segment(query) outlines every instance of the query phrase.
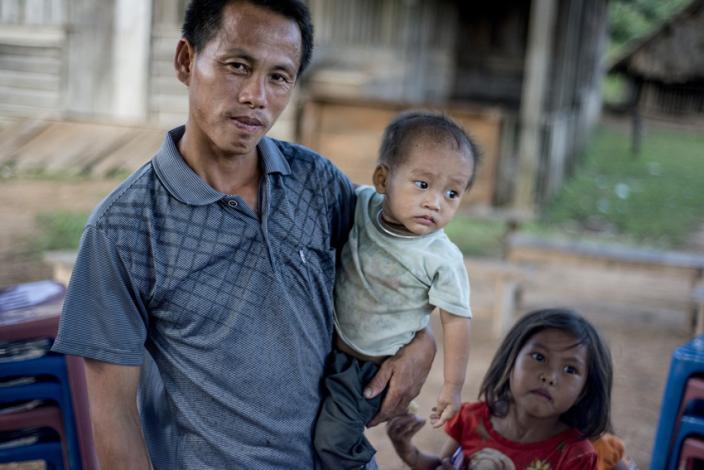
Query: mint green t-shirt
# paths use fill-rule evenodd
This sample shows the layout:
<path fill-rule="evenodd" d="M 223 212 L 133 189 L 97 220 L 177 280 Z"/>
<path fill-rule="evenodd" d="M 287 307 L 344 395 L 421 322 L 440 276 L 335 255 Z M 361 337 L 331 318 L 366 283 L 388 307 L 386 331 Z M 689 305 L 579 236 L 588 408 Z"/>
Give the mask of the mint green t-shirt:
<path fill-rule="evenodd" d="M 378 219 L 384 197 L 369 186 L 358 187 L 354 225 L 341 255 L 341 267 L 336 277 L 335 292 L 335 325 L 338 333 L 345 343 L 360 353 L 371 356 L 393 355 L 413 338 L 416 332 L 426 327 L 433 308 L 438 307 L 454 315 L 471 318 L 469 282 L 461 251 L 448 239 L 443 230 L 416 237 L 397 236 L 383 229 Z"/>

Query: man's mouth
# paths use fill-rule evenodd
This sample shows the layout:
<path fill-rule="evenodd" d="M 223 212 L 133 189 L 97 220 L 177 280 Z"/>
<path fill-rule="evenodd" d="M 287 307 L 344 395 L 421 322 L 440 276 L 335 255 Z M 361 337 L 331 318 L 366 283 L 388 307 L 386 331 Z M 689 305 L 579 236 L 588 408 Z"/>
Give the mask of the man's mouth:
<path fill-rule="evenodd" d="M 257 131 L 264 127 L 263 122 L 256 118 L 247 116 L 236 116 L 231 118 L 232 120 L 238 128 L 251 132 Z"/>

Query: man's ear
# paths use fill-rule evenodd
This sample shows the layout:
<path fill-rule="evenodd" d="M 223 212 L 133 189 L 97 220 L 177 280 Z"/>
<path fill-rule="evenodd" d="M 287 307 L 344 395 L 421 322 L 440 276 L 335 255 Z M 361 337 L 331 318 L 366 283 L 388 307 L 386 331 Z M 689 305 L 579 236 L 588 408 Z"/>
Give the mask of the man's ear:
<path fill-rule="evenodd" d="M 376 192 L 381 194 L 385 194 L 386 192 L 387 181 L 389 176 L 389 168 L 384 164 L 378 164 L 374 171 L 372 180 L 375 187 Z"/>
<path fill-rule="evenodd" d="M 174 65 L 178 80 L 188 86 L 190 85 L 190 78 L 195 59 L 195 51 L 191 44 L 184 38 L 181 38 L 177 46 L 174 58 Z"/>

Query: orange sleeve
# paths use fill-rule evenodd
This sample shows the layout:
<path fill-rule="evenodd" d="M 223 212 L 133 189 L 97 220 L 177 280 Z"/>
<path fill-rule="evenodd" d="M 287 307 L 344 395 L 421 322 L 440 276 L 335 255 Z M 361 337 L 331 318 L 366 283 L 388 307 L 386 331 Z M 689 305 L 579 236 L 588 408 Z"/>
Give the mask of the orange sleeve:
<path fill-rule="evenodd" d="M 592 443 L 597 453 L 598 459 L 598 470 L 610 470 L 624 457 L 624 445 L 621 439 L 609 433 L 606 433 Z"/>

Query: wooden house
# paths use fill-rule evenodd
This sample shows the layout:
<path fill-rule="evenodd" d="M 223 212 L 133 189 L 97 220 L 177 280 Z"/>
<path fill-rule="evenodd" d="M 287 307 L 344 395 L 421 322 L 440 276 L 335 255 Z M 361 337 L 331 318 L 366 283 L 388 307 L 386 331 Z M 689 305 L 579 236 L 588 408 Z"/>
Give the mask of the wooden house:
<path fill-rule="evenodd" d="M 558 190 L 585 144 L 602 107 L 600 89 L 604 68 L 602 62 L 607 36 L 607 0 L 495 0 L 491 2 L 384 0 L 310 0 L 317 37 L 315 61 L 303 87 L 306 97 L 300 110 L 299 135 L 302 142 L 331 157 L 358 182 L 368 183 L 384 124 L 399 110 L 415 107 L 445 110 L 467 127 L 484 149 L 484 160 L 476 186 L 470 193 L 469 202 L 485 205 L 505 205 L 528 211 Z"/>
<path fill-rule="evenodd" d="M 610 67 L 610 72 L 622 74 L 627 77 L 632 89 L 632 100 L 631 104 L 638 115 L 673 120 L 704 123 L 704 0 L 694 0 L 651 33 L 627 46 L 622 53 L 615 59 Z"/>
<path fill-rule="evenodd" d="M 607 0 L 495 0 L 491 2 L 466 2 L 458 0 L 308 0 L 316 28 L 316 49 L 313 63 L 297 92 L 297 97 L 272 132 L 277 136 L 299 140 L 329 157 L 361 183 L 369 182 L 379 137 L 386 122 L 396 111 L 414 106 L 447 110 L 472 132 L 485 150 L 484 163 L 470 202 L 486 205 L 507 205 L 529 210 L 557 190 L 583 147 L 600 112 L 601 59 L 606 43 Z M 186 0 L 1 0 L 0 5 L 0 122 L 22 117 L 97 121 L 164 128 L 183 123 L 187 107 L 185 87 L 176 80 L 172 63 Z"/>

